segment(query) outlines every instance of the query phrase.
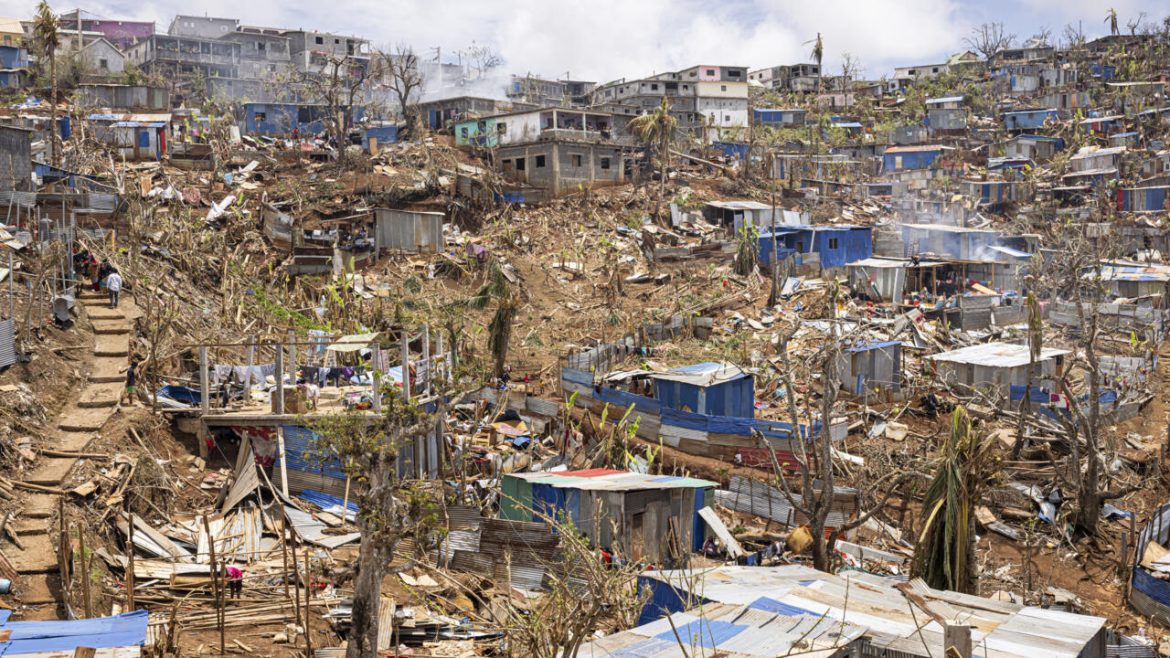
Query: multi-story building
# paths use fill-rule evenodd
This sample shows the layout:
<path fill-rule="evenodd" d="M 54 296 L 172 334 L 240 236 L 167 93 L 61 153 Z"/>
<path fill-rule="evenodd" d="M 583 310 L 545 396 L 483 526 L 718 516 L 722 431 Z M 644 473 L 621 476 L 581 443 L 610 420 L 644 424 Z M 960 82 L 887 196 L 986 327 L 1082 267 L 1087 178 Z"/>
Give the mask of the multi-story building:
<path fill-rule="evenodd" d="M 311 74 L 328 73 L 331 66 L 330 62 L 343 60 L 347 66 L 362 67 L 368 66 L 371 53 L 369 41 L 360 38 L 314 31 L 283 31 L 282 35 L 289 39 L 290 56 L 293 64 L 299 72 Z"/>
<path fill-rule="evenodd" d="M 204 39 L 163 35 L 153 35 L 126 50 L 127 61 L 135 64 L 145 72 L 157 72 L 163 75 L 178 78 L 202 75 L 204 79 L 219 78 L 238 78 L 241 59 L 240 54 L 241 48 L 239 43 L 217 39 Z"/>
<path fill-rule="evenodd" d="M 815 62 L 789 65 L 781 65 L 750 71 L 748 75 L 748 80 L 759 83 L 766 88 L 779 91 L 802 92 L 816 92 L 821 69 Z"/>
<path fill-rule="evenodd" d="M 177 15 L 172 21 L 168 29 L 168 35 L 172 36 L 187 37 L 203 39 L 218 39 L 237 30 L 239 26 L 239 20 L 231 18 L 222 18 L 203 16 L 191 16 Z"/>
<path fill-rule="evenodd" d="M 93 32 L 100 33 L 105 39 L 118 48 L 124 50 L 137 43 L 155 34 L 156 27 L 154 22 L 111 20 L 100 19 L 86 11 L 78 9 L 62 14 L 58 17 L 61 33 Z M 86 38 L 85 43 L 90 42 Z"/>
<path fill-rule="evenodd" d="M 567 105 L 568 97 L 568 90 L 565 82 L 544 79 L 533 76 L 519 76 L 513 75 L 506 91 L 506 96 L 511 100 L 523 103 L 527 103 L 543 107 L 551 107 Z"/>
<path fill-rule="evenodd" d="M 620 80 L 600 86 L 592 92 L 596 108 L 617 114 L 632 115 L 642 114 L 658 106 L 665 98 L 674 116 L 678 119 L 680 128 L 709 141 L 726 137 L 748 127 L 748 96 L 747 69 L 742 67 L 703 65 L 638 80 Z"/>
<path fill-rule="evenodd" d="M 247 79 L 269 79 L 288 67 L 292 63 L 289 38 L 262 28 L 249 28 L 243 27 L 236 31 L 225 35 L 219 40 L 238 44 L 240 48 L 240 63 L 239 67 L 240 77 Z"/>

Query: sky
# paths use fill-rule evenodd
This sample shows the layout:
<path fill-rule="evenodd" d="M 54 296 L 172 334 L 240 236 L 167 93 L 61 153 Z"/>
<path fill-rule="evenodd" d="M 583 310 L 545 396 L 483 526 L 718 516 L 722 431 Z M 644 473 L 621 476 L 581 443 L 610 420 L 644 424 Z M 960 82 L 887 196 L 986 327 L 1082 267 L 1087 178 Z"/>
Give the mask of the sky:
<path fill-rule="evenodd" d="M 82 7 L 88 12 L 107 19 L 154 20 L 163 33 L 176 13 L 239 18 L 245 24 L 336 32 L 368 38 L 375 47 L 411 46 L 423 57 L 433 57 L 435 48 L 441 49 L 444 61 L 455 61 L 458 52 L 474 44 L 490 47 L 503 58 L 508 73 L 604 82 L 623 77 L 633 78 L 700 64 L 761 67 L 809 61 L 811 42 L 819 31 L 824 44 L 825 73 L 837 72 L 845 52 L 860 60 L 865 78 L 876 79 L 892 73 L 894 67 L 943 62 L 948 55 L 964 49 L 963 41 L 979 23 L 999 21 L 1022 41 L 1047 26 L 1058 39 L 1066 24 L 1079 21 L 1089 38 L 1107 32 L 1104 16 L 1108 5 L 1117 10 L 1122 28 L 1144 11 L 1149 19 L 1159 21 L 1170 12 L 1167 0 L 812 0 L 391 0 L 282 0 L 156 0 L 150 1 L 98 0 Z M 0 13 L 27 19 L 36 5 L 28 0 L 0 0 Z M 54 4 L 56 12 L 72 10 L 74 5 Z"/>

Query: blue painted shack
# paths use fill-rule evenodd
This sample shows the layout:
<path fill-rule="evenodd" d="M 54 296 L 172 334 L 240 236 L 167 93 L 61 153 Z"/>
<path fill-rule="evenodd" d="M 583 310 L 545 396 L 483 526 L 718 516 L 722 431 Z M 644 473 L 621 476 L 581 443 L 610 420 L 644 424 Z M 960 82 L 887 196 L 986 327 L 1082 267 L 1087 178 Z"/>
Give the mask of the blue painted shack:
<path fill-rule="evenodd" d="M 776 232 L 776 249 L 782 259 L 795 253 L 798 265 L 806 261 L 802 254 L 817 254 L 821 269 L 844 267 L 848 263 L 869 258 L 873 255 L 872 228 L 844 225 L 820 225 L 778 228 Z M 759 239 L 760 251 L 759 258 L 762 266 L 770 266 L 773 249 L 773 235 L 769 232 L 761 233 Z"/>
<path fill-rule="evenodd" d="M 0 88 L 19 88 L 23 86 L 27 78 L 29 62 L 27 51 L 23 48 L 12 46 L 0 46 Z"/>
<path fill-rule="evenodd" d="M 714 503 L 715 482 L 692 478 L 643 474 L 607 469 L 592 469 L 580 471 L 523 473 L 506 474 L 502 476 L 500 518 L 513 521 L 541 522 L 550 519 L 569 522 L 595 545 L 612 551 L 623 558 L 658 565 L 678 564 L 688 556 L 675 554 L 674 545 L 685 547 L 685 552 L 701 550 L 706 535 L 704 522 L 697 512 Z"/>
<path fill-rule="evenodd" d="M 1005 129 L 1009 131 L 1017 131 L 1041 129 L 1054 124 L 1059 121 L 1058 110 L 1054 109 L 1027 109 L 1003 112 L 1003 120 Z"/>
<path fill-rule="evenodd" d="M 706 362 L 673 369 L 667 372 L 653 375 L 655 396 L 663 407 L 706 415 L 754 418 L 754 378 L 734 364 L 715 362 Z"/>
<path fill-rule="evenodd" d="M 883 154 L 883 172 L 928 169 L 943 152 L 944 147 L 939 145 L 908 145 L 887 148 Z"/>
<path fill-rule="evenodd" d="M 398 136 L 398 128 L 397 124 L 389 122 L 371 122 L 362 128 L 362 147 L 364 152 L 376 154 L 379 148 L 386 145 L 396 143 Z"/>
<path fill-rule="evenodd" d="M 724 157 L 740 159 L 741 160 L 746 159 L 748 151 L 748 144 L 739 142 L 713 141 L 712 148 L 721 152 Z"/>
<path fill-rule="evenodd" d="M 1163 212 L 1170 209 L 1170 187 L 1164 186 L 1150 186 L 1152 187 L 1129 188 L 1122 188 L 1117 190 L 1116 197 L 1117 209 L 1121 211 L 1138 212 Z"/>
<path fill-rule="evenodd" d="M 774 126 L 800 126 L 805 125 L 805 120 L 807 111 L 803 109 L 786 109 L 764 108 L 755 108 L 753 111 L 753 123 L 757 125 Z"/>
<path fill-rule="evenodd" d="M 296 131 L 303 135 L 309 135 L 322 132 L 325 128 L 329 113 L 329 106 L 318 104 L 275 103 L 244 103 L 244 128 L 246 134 L 280 135 L 289 135 Z M 360 121 L 365 115 L 362 107 L 354 107 L 351 114 L 351 121 L 355 123 Z"/>

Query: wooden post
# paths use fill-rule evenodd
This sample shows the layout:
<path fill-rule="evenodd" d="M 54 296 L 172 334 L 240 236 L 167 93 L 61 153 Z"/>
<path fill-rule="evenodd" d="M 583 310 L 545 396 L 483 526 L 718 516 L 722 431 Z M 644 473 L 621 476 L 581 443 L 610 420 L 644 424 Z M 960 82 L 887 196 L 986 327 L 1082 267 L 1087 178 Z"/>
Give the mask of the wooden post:
<path fill-rule="evenodd" d="M 93 616 L 91 597 L 90 576 L 89 563 L 87 560 L 87 549 L 85 539 L 85 530 L 81 528 L 78 535 L 79 541 L 79 549 L 81 560 L 81 577 L 83 598 L 84 612 L 85 619 Z"/>
<path fill-rule="evenodd" d="M 430 339 L 429 325 L 425 324 L 422 327 L 423 342 L 422 347 L 422 357 L 423 361 L 426 365 L 427 372 L 424 390 L 424 395 L 429 396 L 432 390 L 432 383 L 434 376 L 434 370 L 431 362 Z"/>
<path fill-rule="evenodd" d="M 223 614 L 223 600 L 219 577 L 219 571 L 217 564 L 214 535 L 211 533 L 207 515 L 203 514 L 202 518 L 204 530 L 208 537 L 208 541 L 210 562 L 211 582 L 216 608 L 216 618 L 220 633 L 220 655 L 226 654 L 224 633 Z"/>
<path fill-rule="evenodd" d="M 284 591 L 286 598 L 290 595 L 288 583 L 289 567 L 289 534 L 287 518 L 282 504 L 280 508 L 282 535 L 281 533 L 282 556 L 283 557 Z"/>
<path fill-rule="evenodd" d="M 288 335 L 289 366 L 288 368 L 292 382 L 295 384 L 297 380 L 297 361 L 296 338 L 295 330 L 289 330 Z"/>
<path fill-rule="evenodd" d="M 312 656 L 313 654 L 310 623 L 311 619 L 310 607 L 311 589 L 311 583 L 310 556 L 308 548 L 304 549 L 305 583 L 304 622 L 307 656 Z"/>
<path fill-rule="evenodd" d="M 252 371 L 255 360 L 255 354 L 256 346 L 254 337 L 249 336 L 248 339 L 246 364 L 247 366 L 244 381 L 244 399 L 245 403 L 251 402 L 252 382 Z"/>
<path fill-rule="evenodd" d="M 284 381 L 284 345 L 278 345 L 276 351 L 276 362 L 275 366 L 277 382 L 276 390 L 275 413 L 279 416 L 283 416 L 285 412 Z M 282 420 L 277 426 L 276 431 L 279 456 L 281 467 L 281 484 L 283 495 L 288 499 L 289 493 L 287 470 L 287 462 Z"/>
<path fill-rule="evenodd" d="M 208 350 L 207 346 L 203 345 L 199 347 L 200 388 L 201 411 L 203 415 L 208 415 L 210 408 L 209 373 Z"/>
<path fill-rule="evenodd" d="M 375 344 L 371 356 L 371 366 L 373 371 L 371 376 L 372 388 L 371 392 L 372 402 L 372 408 L 375 413 L 381 413 L 382 407 L 381 384 L 381 373 L 384 367 L 381 356 L 381 349 L 379 345 Z"/>
<path fill-rule="evenodd" d="M 200 386 L 200 405 L 201 415 L 199 428 L 200 434 L 198 438 L 200 457 L 206 460 L 210 452 L 207 444 L 208 434 L 205 423 L 202 418 L 210 412 L 208 351 L 206 346 L 199 346 Z"/>
<path fill-rule="evenodd" d="M 447 365 L 447 356 L 444 351 L 444 335 L 441 330 L 437 333 L 436 340 L 436 351 L 438 355 L 438 360 L 442 365 L 441 371 L 442 373 L 442 379 L 438 381 L 444 384 L 446 383 Z M 432 374 L 434 371 L 432 368 Z"/>
<path fill-rule="evenodd" d="M 284 563 L 284 573 L 285 577 L 292 575 L 292 591 L 289 593 L 288 584 L 284 584 L 284 595 L 292 597 L 292 608 L 296 615 L 297 623 L 301 623 L 301 592 L 296 589 L 301 586 L 297 579 L 296 552 L 296 544 L 292 542 L 292 535 L 289 531 L 289 521 L 282 506 L 281 513 L 281 527 L 284 531 L 281 543 L 285 544 Z M 288 570 L 291 562 L 292 569 Z M 288 559 L 291 553 L 291 560 Z"/>
<path fill-rule="evenodd" d="M 403 399 L 408 402 L 411 398 L 411 382 L 409 368 L 410 353 L 409 348 L 409 337 L 408 332 L 405 327 L 402 329 L 401 346 L 401 365 L 402 377 Z"/>
<path fill-rule="evenodd" d="M 963 625 L 954 625 L 946 624 L 944 627 L 944 650 L 946 658 L 972 658 L 972 647 L 971 630 L 969 626 Z"/>
<path fill-rule="evenodd" d="M 134 544 L 134 533 L 133 512 L 128 513 L 128 544 L 127 548 L 128 556 L 128 567 L 126 579 L 127 583 L 127 611 L 131 612 L 135 610 L 134 601 L 135 567 Z"/>

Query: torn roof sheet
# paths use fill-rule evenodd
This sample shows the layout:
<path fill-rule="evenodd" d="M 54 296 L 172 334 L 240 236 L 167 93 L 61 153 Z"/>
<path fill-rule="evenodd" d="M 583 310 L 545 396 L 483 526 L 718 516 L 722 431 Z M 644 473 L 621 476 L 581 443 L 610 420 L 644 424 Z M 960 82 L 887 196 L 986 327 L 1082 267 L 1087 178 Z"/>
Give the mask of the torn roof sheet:
<path fill-rule="evenodd" d="M 725 362 L 706 362 L 672 369 L 664 373 L 656 373 L 652 375 L 655 380 L 673 381 L 701 387 L 706 387 L 739 379 L 748 376 L 739 366 Z"/>
<path fill-rule="evenodd" d="M 594 469 L 586 471 L 515 473 L 505 476 L 525 480 L 533 484 L 545 484 L 556 488 L 595 491 L 631 491 L 665 489 L 698 488 L 710 488 L 718 485 L 714 482 L 695 478 L 654 475 L 604 469 Z"/>
<path fill-rule="evenodd" d="M 670 585 L 673 589 L 702 599 L 782 614 L 822 616 L 866 628 L 865 634 L 873 645 L 917 656 L 943 656 L 943 627 L 935 619 L 972 626 L 973 645 L 987 649 L 976 653 L 983 656 L 1027 658 L 1077 658 L 1102 630 L 1105 618 L 1041 609 L 930 588 L 918 579 L 904 584 L 876 575 L 860 573 L 834 575 L 798 566 L 766 567 L 721 566 L 703 571 L 656 571 L 642 573 L 640 580 L 654 579 Z"/>
<path fill-rule="evenodd" d="M 1030 361 L 1029 347 L 1021 344 L 1001 343 L 990 343 L 970 346 L 948 352 L 932 355 L 926 358 L 934 361 L 1002 368 L 1011 368 L 1028 365 Z M 1069 350 L 1050 348 L 1043 348 L 1038 361 L 1046 360 L 1069 354 Z"/>
<path fill-rule="evenodd" d="M 830 658 L 849 653 L 853 644 L 863 636 L 864 629 L 853 624 L 831 623 L 805 616 L 789 616 L 745 607 L 715 603 L 687 612 L 677 612 L 665 618 L 584 644 L 577 654 L 582 658 L 610 658 L 625 657 L 684 658 L 692 655 L 753 656 L 768 658 L 775 656 L 798 655 L 804 658 Z"/>
<path fill-rule="evenodd" d="M 1165 283 L 1170 281 L 1170 266 L 1158 264 L 1132 263 L 1104 263 L 1097 269 L 1090 269 L 1081 276 L 1085 279 L 1099 279 L 1105 281 L 1158 282 Z"/>

